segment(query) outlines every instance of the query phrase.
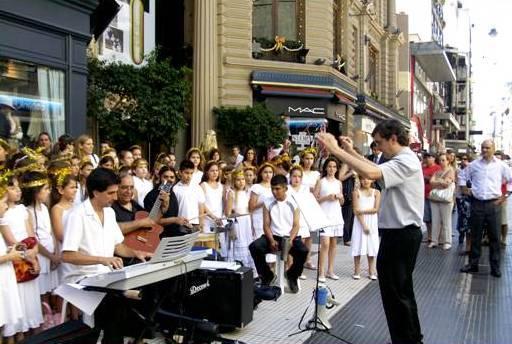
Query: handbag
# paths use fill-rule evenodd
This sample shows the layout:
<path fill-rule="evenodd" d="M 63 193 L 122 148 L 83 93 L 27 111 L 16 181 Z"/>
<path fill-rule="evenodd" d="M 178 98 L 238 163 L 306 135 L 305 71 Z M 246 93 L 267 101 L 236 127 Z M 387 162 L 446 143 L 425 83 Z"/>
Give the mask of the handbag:
<path fill-rule="evenodd" d="M 62 314 L 58 312 L 54 312 L 51 308 L 48 303 L 42 301 L 42 305 L 44 310 L 44 322 L 41 326 L 43 330 L 46 330 L 61 324 L 62 322 L 61 315 Z"/>
<path fill-rule="evenodd" d="M 438 202 L 449 203 L 453 201 L 454 192 L 455 188 L 455 183 L 451 183 L 447 188 L 439 189 L 440 188 L 432 189 L 429 194 L 429 198 L 431 201 Z"/>
<path fill-rule="evenodd" d="M 39 276 L 38 261 L 36 256 L 35 262 L 31 262 L 25 259 L 13 261 L 13 266 L 15 271 L 16 277 L 17 282 L 20 283 L 30 281 L 38 277 Z M 21 250 L 25 250 L 34 248 L 38 242 L 35 237 L 27 237 L 20 242 Z"/>

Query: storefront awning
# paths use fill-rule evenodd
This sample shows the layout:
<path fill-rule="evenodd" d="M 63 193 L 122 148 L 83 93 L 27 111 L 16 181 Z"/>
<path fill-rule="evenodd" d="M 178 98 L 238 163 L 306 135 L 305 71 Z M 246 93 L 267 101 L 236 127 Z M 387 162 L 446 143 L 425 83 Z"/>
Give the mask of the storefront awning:
<path fill-rule="evenodd" d="M 315 98 L 333 98 L 333 93 L 323 90 L 304 88 L 281 87 L 275 86 L 267 86 L 263 85 L 261 88 L 261 95 L 293 96 Z"/>
<path fill-rule="evenodd" d="M 434 42 L 413 42 L 411 45 L 411 54 L 414 56 L 425 72 L 430 80 L 436 82 L 455 81 L 456 77 L 449 60 L 443 48 Z"/>

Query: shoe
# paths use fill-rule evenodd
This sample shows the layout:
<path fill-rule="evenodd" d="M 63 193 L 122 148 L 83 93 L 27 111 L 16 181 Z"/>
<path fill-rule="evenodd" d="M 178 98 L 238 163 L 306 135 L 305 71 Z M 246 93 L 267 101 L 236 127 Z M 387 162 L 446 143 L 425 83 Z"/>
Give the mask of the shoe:
<path fill-rule="evenodd" d="M 475 273 L 479 272 L 479 270 L 478 266 L 467 264 L 462 269 L 461 267 L 460 272 L 465 273 Z"/>
<path fill-rule="evenodd" d="M 360 280 L 361 276 L 359 274 L 355 274 L 351 276 L 353 277 L 352 278 L 355 280 Z"/>
<path fill-rule="evenodd" d="M 443 250 L 450 250 L 452 246 L 451 244 L 444 244 L 443 246 Z"/>
<path fill-rule="evenodd" d="M 316 270 L 317 267 L 312 263 L 306 263 L 305 265 L 304 263 L 304 268 L 311 270 Z"/>
<path fill-rule="evenodd" d="M 351 246 L 351 241 L 348 241 L 343 243 L 345 244 L 343 245 L 347 246 Z"/>
<path fill-rule="evenodd" d="M 490 273 L 493 277 L 500 278 L 502 274 L 501 273 L 500 269 L 499 268 L 497 269 L 491 269 L 491 272 Z"/>
<path fill-rule="evenodd" d="M 507 245 L 506 241 L 502 241 L 500 242 L 501 246 L 502 247 L 506 247 Z"/>
<path fill-rule="evenodd" d="M 299 276 L 299 279 L 304 280 L 305 280 L 308 278 L 303 274 Z"/>
<path fill-rule="evenodd" d="M 299 289 L 297 279 L 289 278 L 287 278 L 288 284 L 288 291 L 291 293 L 295 294 L 299 292 Z"/>
<path fill-rule="evenodd" d="M 325 276 L 321 276 L 319 277 L 318 278 L 318 282 L 324 283 L 326 282 L 326 278 Z"/>
<path fill-rule="evenodd" d="M 428 245 L 428 248 L 436 248 L 437 246 L 438 245 L 432 242 L 431 241 Z"/>
<path fill-rule="evenodd" d="M 333 280 L 339 280 L 339 276 L 338 276 L 335 274 L 327 274 L 326 277 Z"/>
<path fill-rule="evenodd" d="M 374 274 L 373 274 L 369 276 L 370 280 L 377 280 L 377 276 Z"/>

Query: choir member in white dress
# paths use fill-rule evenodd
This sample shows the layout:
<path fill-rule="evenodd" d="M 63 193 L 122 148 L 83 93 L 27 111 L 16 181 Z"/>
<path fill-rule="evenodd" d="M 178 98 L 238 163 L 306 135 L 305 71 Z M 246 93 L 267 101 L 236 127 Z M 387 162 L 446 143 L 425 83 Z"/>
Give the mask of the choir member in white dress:
<path fill-rule="evenodd" d="M 227 259 L 230 261 L 241 261 L 245 266 L 250 267 L 255 271 L 255 266 L 248 247 L 253 240 L 251 225 L 251 220 L 248 209 L 249 199 L 249 192 L 245 187 L 245 178 L 242 170 L 237 170 L 232 173 L 233 186 L 228 193 L 225 211 L 226 215 L 233 219 L 233 233 L 226 233 L 227 241 Z"/>
<path fill-rule="evenodd" d="M 378 190 L 371 188 L 372 180 L 360 177 L 360 189 L 356 189 L 353 193 L 353 204 L 355 216 L 352 235 L 351 252 L 354 259 L 354 279 L 360 279 L 360 257 L 366 255 L 368 258 L 368 266 L 369 278 L 373 280 L 377 280 L 375 261 L 379 247 L 378 220 L 378 211 L 380 207 L 380 193 Z"/>
<path fill-rule="evenodd" d="M 323 233 L 321 233 L 321 244 L 319 264 L 319 281 L 324 282 L 326 277 L 337 281 L 340 278 L 334 272 L 334 264 L 336 252 L 337 238 L 343 236 L 343 227 L 344 223 L 342 215 L 341 208 L 344 200 L 342 192 L 342 183 L 335 177 L 339 168 L 339 162 L 334 158 L 327 158 L 324 164 L 322 173 L 322 177 L 318 182 L 315 188 L 315 194 L 326 216 L 333 225 L 325 228 Z M 325 263 L 327 260 L 327 274 L 325 274 Z"/>
<path fill-rule="evenodd" d="M 256 183 L 250 188 L 249 211 L 251 212 L 253 233 L 253 238 L 256 239 L 263 235 L 263 207 L 265 199 L 272 196 L 270 181 L 274 174 L 274 166 L 269 163 L 263 163 L 258 170 Z"/>
<path fill-rule="evenodd" d="M 192 177 L 191 184 L 199 185 L 202 179 L 203 175 L 202 167 L 203 165 L 203 160 L 204 160 L 200 150 L 196 147 L 192 147 L 187 151 L 186 156 L 186 160 L 188 160 L 192 162 L 194 166 L 194 171 Z"/>

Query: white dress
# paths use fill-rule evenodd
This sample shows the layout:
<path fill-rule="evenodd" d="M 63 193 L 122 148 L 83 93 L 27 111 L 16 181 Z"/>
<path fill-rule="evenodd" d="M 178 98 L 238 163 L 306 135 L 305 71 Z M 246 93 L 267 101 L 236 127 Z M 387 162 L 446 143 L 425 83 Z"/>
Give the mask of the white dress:
<path fill-rule="evenodd" d="M 4 334 L 9 333 L 13 334 L 20 332 L 25 332 L 32 328 L 37 328 L 44 322 L 43 318 L 40 297 L 38 278 L 30 281 L 17 284 L 23 314 L 23 318 L 16 324 L 6 324 L 4 330 Z M 4 216 L 4 220 L 17 242 L 18 242 L 28 237 L 25 221 L 28 219 L 28 213 L 24 205 L 16 205 L 16 206 L 7 210 Z"/>
<path fill-rule="evenodd" d="M 8 324 L 9 329 L 12 329 L 14 325 L 20 322 L 23 315 L 16 279 L 15 272 L 11 261 L 0 264 L 0 327 Z M 0 236 L 0 255 L 4 255 L 7 251 L 7 248 L 4 239 Z M 9 337 L 15 334 L 15 332 L 7 332 L 7 329 L 4 329 L 4 336 Z"/>
<path fill-rule="evenodd" d="M 202 175 L 203 177 L 203 172 L 199 170 L 193 172 L 192 178 L 190 184 L 193 185 L 193 184 L 198 185 L 201 183 Z"/>
<path fill-rule="evenodd" d="M 53 235 L 49 213 L 46 205 L 42 204 L 41 205 L 40 209 L 37 209 L 35 215 L 33 206 L 26 207 L 31 217 L 35 230 L 36 236 L 40 244 L 46 248 L 50 253 L 55 253 L 55 239 Z M 38 258 L 40 266 L 40 274 L 37 280 L 39 284 L 40 293 L 45 294 L 54 290 L 59 285 L 58 270 L 51 270 L 51 263 L 50 259 L 38 253 Z"/>
<path fill-rule="evenodd" d="M 333 201 L 325 201 L 320 203 L 321 207 L 329 221 L 335 225 L 325 228 L 323 233 L 321 233 L 321 236 L 334 237 L 343 237 L 343 232 L 344 222 L 342 214 L 341 207 L 338 199 Z M 338 194 L 342 192 L 342 185 L 339 180 L 334 178 L 330 180 L 325 177 L 320 180 L 320 198 L 332 194 Z"/>
<path fill-rule="evenodd" d="M 250 216 L 241 216 L 233 219 L 234 223 L 233 224 L 236 235 L 236 239 L 232 241 L 225 234 L 225 239 L 227 251 L 227 257 L 228 261 L 240 261 L 247 267 L 255 268 L 254 262 L 248 248 L 252 241 L 253 241 Z M 248 214 L 249 191 L 236 191 L 232 190 L 229 192 L 233 194 L 233 200 L 234 204 L 233 208 L 234 212 L 241 215 Z"/>
<path fill-rule="evenodd" d="M 377 256 L 379 245 L 378 222 L 378 216 L 376 212 L 375 214 L 364 214 L 363 217 L 365 223 L 370 230 L 370 234 L 365 234 L 362 226 L 357 216 L 354 216 L 353 230 L 351 240 L 351 252 L 352 256 L 363 256 L 367 255 L 373 257 Z M 370 196 L 365 196 L 359 190 L 359 209 L 362 210 L 372 209 L 375 205 L 375 190 L 372 191 Z"/>
<path fill-rule="evenodd" d="M 222 200 L 223 196 L 223 187 L 219 182 L 217 188 L 214 188 L 206 182 L 200 184 L 204 187 L 205 201 L 205 205 L 216 217 L 221 218 L 223 214 L 223 204 Z M 206 216 L 204 218 L 203 231 L 206 233 L 212 233 L 212 227 L 215 228 L 216 224 L 210 217 Z"/>
<path fill-rule="evenodd" d="M 138 176 L 133 176 L 134 186 L 134 187 L 137 191 L 137 200 L 136 200 L 139 205 L 144 208 L 144 200 L 146 196 L 153 188 L 153 183 L 149 180 L 137 177 Z"/>
<path fill-rule="evenodd" d="M 262 236 L 264 232 L 263 229 L 263 207 L 260 207 L 252 212 L 251 216 L 252 218 L 252 227 L 255 233 L 254 239 L 256 239 Z M 267 188 L 262 186 L 261 184 L 255 184 L 250 187 L 249 193 L 249 198 L 252 193 L 258 196 L 257 203 L 262 203 L 267 198 L 272 196 L 272 192 L 270 187 Z"/>
<path fill-rule="evenodd" d="M 289 197 L 295 201 L 299 207 L 299 212 L 300 216 L 298 236 L 301 236 L 301 238 L 310 238 L 310 232 L 309 223 L 305 219 L 303 213 L 300 208 L 301 206 L 301 197 L 304 197 L 304 193 L 310 193 L 309 186 L 305 185 L 301 185 L 299 191 L 296 191 L 290 184 L 287 192 Z"/>
<path fill-rule="evenodd" d="M 314 170 L 309 170 L 311 171 L 304 171 L 303 174 L 302 181 L 302 185 L 307 186 L 311 192 L 312 189 L 313 190 L 316 185 L 317 181 L 319 180 L 321 176 L 319 172 Z"/>

